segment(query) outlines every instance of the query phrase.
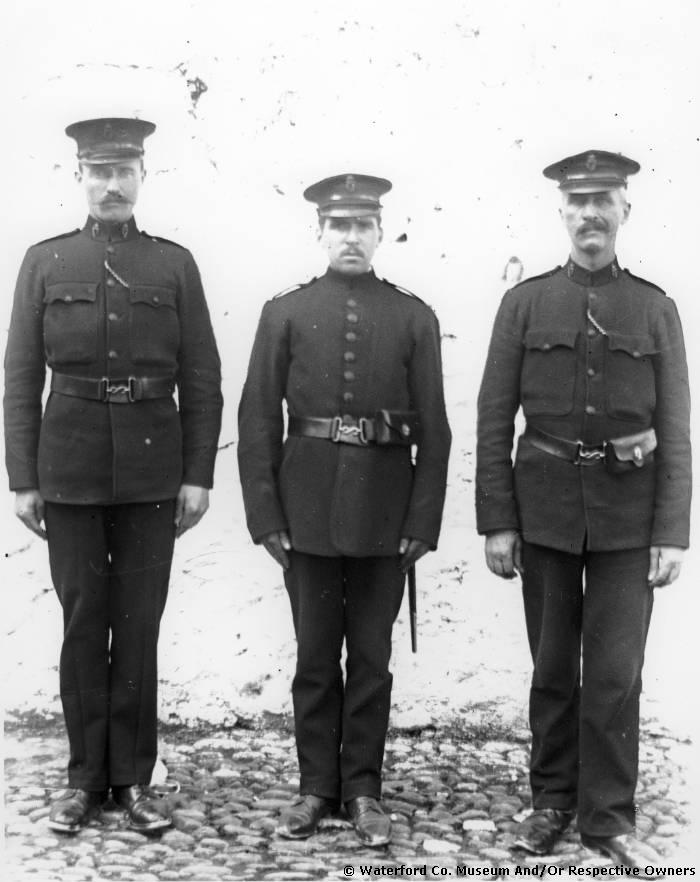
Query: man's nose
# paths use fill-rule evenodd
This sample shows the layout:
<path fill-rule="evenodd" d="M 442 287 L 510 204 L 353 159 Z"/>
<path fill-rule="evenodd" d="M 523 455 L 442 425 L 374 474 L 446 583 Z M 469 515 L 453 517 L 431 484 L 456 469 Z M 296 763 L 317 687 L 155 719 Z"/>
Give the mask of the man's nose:
<path fill-rule="evenodd" d="M 120 193 L 121 191 L 120 182 L 116 172 L 108 177 L 107 184 L 107 188 L 108 192 L 113 193 Z"/>
<path fill-rule="evenodd" d="M 590 198 L 584 203 L 582 213 L 585 218 L 592 218 L 597 217 L 599 213 L 597 204 L 596 204 L 594 199 Z"/>
<path fill-rule="evenodd" d="M 347 241 L 352 242 L 357 242 L 359 238 L 358 234 L 359 230 L 357 224 L 351 223 L 348 228 L 347 235 Z"/>

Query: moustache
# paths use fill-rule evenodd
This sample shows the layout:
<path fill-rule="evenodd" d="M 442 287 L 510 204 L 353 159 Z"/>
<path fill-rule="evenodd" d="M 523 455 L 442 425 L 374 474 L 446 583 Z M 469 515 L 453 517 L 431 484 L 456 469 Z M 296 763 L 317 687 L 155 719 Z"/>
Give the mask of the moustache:
<path fill-rule="evenodd" d="M 590 231 L 597 231 L 606 232 L 608 231 L 608 227 L 607 223 L 600 221 L 593 221 L 582 224 L 579 228 L 578 233 L 582 234 L 586 233 Z"/>

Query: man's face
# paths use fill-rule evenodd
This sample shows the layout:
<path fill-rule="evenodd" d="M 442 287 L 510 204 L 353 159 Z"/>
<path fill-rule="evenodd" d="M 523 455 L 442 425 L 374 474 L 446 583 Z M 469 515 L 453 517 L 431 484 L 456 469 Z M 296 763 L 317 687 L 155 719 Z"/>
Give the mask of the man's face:
<path fill-rule="evenodd" d="M 107 222 L 123 223 L 131 218 L 141 185 L 145 177 L 142 159 L 134 158 L 113 163 L 97 164 L 82 163 L 75 177 L 83 186 L 91 215 L 99 220 Z"/>
<path fill-rule="evenodd" d="M 563 193 L 563 204 L 559 211 L 575 250 L 591 255 L 607 250 L 613 252 L 618 228 L 627 221 L 631 209 L 623 189 L 592 193 Z"/>
<path fill-rule="evenodd" d="M 330 267 L 338 272 L 350 275 L 362 274 L 369 270 L 376 250 L 382 239 L 383 232 L 375 216 L 340 218 L 332 217 L 323 219 L 318 234 L 319 242 L 327 253 Z"/>

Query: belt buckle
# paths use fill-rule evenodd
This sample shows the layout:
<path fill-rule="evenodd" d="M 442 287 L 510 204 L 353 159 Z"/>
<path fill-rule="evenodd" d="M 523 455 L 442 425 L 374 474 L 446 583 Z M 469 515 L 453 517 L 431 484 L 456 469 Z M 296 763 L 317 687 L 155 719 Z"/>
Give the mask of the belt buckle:
<path fill-rule="evenodd" d="M 114 381 L 107 377 L 101 377 L 100 400 L 107 403 L 132 403 L 136 401 L 136 377 L 130 376 L 124 381 Z"/>
<path fill-rule="evenodd" d="M 573 463 L 578 466 L 592 465 L 596 462 L 605 458 L 606 441 L 602 445 L 592 446 L 586 445 L 580 440 L 576 442 L 577 447 L 576 456 Z"/>
<path fill-rule="evenodd" d="M 345 425 L 340 416 L 335 416 L 332 421 L 331 433 L 331 440 L 335 443 L 354 443 L 352 438 L 357 438 L 360 445 L 366 446 L 368 443 L 366 431 L 367 418 L 361 417 L 358 421 L 358 425 L 352 426 Z"/>
<path fill-rule="evenodd" d="M 360 442 L 364 445 L 366 445 L 369 443 L 367 433 L 367 427 L 369 420 L 364 417 L 360 417 L 358 421 Z"/>

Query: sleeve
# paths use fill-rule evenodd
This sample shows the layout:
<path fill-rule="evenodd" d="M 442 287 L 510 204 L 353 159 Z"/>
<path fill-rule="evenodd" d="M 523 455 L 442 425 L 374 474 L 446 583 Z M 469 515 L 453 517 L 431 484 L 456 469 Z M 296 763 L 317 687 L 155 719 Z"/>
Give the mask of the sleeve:
<path fill-rule="evenodd" d="M 38 445 L 42 414 L 42 396 L 46 372 L 43 341 L 43 308 L 44 286 L 38 255 L 30 249 L 22 264 L 16 285 L 5 359 L 4 418 L 7 468 L 10 490 L 37 489 L 39 485 L 37 470 Z"/>
<path fill-rule="evenodd" d="M 179 408 L 183 439 L 183 483 L 208 488 L 213 486 L 214 467 L 221 424 L 222 398 L 220 360 L 199 272 L 194 260 L 188 251 L 184 268 L 179 309 L 181 332 L 177 379 Z"/>
<path fill-rule="evenodd" d="M 502 301 L 495 320 L 477 403 L 477 436 L 476 501 L 477 529 L 480 534 L 509 529 L 520 530 L 520 525 L 513 484 L 512 452 L 515 416 L 520 406 L 520 377 L 522 362 L 522 331 L 519 325 L 515 296 L 508 291 Z"/>
<path fill-rule="evenodd" d="M 656 545 L 669 545 L 686 548 L 689 544 L 689 529 L 692 477 L 690 431 L 690 399 L 688 373 L 682 329 L 675 303 L 667 297 L 658 328 L 659 351 L 655 358 L 656 402 L 654 425 L 658 440 L 656 455 L 656 482 L 651 544 Z"/>
<path fill-rule="evenodd" d="M 402 529 L 402 536 L 419 539 L 425 542 L 433 549 L 437 548 L 446 491 L 448 461 L 451 444 L 451 434 L 446 413 L 443 385 L 440 330 L 438 320 L 428 308 L 417 329 L 415 343 L 409 369 L 409 390 L 412 406 L 418 413 L 421 433 L 417 451 L 411 495 L 406 517 Z"/>
<path fill-rule="evenodd" d="M 281 504 L 278 485 L 278 475 L 282 457 L 284 423 L 282 405 L 285 396 L 289 361 L 288 323 L 279 313 L 279 305 L 271 300 L 264 306 L 256 333 L 238 413 L 239 436 L 238 453 L 239 469 L 248 528 L 255 543 L 259 543 L 264 535 L 289 528 Z"/>

